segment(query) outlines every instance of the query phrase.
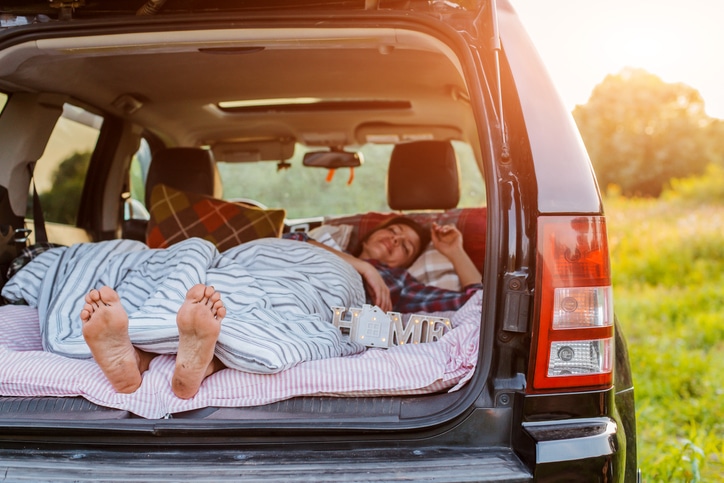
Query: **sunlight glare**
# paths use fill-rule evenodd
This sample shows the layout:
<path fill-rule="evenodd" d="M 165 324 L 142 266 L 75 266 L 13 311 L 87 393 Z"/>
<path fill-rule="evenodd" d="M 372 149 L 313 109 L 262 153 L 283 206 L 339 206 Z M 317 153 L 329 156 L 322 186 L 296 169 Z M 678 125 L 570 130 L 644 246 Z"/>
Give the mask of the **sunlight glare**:
<path fill-rule="evenodd" d="M 681 56 L 681 46 L 674 41 L 674 37 L 667 35 L 665 30 L 652 28 L 640 25 L 636 25 L 619 30 L 609 41 L 605 50 L 608 63 L 619 68 L 630 66 L 642 68 L 661 76 L 668 76 L 675 73 L 671 70 L 675 64 L 673 60 Z"/>

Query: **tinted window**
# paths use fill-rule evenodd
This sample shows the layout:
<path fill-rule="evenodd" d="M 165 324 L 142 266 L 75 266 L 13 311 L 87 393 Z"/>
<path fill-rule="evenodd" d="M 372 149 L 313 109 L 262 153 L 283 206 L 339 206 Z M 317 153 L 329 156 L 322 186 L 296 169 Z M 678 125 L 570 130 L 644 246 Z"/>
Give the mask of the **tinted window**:
<path fill-rule="evenodd" d="M 130 197 L 125 205 L 124 212 L 124 220 L 135 219 L 140 219 L 145 220 L 149 219 L 149 214 L 145 205 L 145 181 L 150 163 L 151 159 L 151 149 L 147 140 L 142 138 L 140 142 L 139 148 L 132 158 L 129 175 Z"/>
<path fill-rule="evenodd" d="M 34 181 L 38 191 L 45 221 L 71 225 L 76 225 L 78 210 L 91 155 L 98 139 L 102 122 L 101 117 L 72 105 L 65 104 L 63 113 L 57 122 L 43 154 L 36 164 L 34 171 Z M 27 218 L 33 218 L 32 207 L 28 206 Z M 33 202 L 29 196 L 29 205 Z"/>
<path fill-rule="evenodd" d="M 253 199 L 268 207 L 286 209 L 288 217 L 292 219 L 325 215 L 337 215 L 375 211 L 389 211 L 386 193 L 387 168 L 393 145 L 367 144 L 358 149 L 364 156 L 364 164 L 351 173 L 349 168 L 338 169 L 331 178 L 328 169 L 303 167 L 302 160 L 305 150 L 298 144 L 294 156 L 286 162 L 289 166 L 274 162 L 218 163 L 223 183 L 224 198 L 229 200 L 242 199 Z M 454 146 L 460 163 L 461 193 L 460 207 L 484 206 L 485 202 L 485 187 L 470 146 L 464 143 L 454 142 Z"/>

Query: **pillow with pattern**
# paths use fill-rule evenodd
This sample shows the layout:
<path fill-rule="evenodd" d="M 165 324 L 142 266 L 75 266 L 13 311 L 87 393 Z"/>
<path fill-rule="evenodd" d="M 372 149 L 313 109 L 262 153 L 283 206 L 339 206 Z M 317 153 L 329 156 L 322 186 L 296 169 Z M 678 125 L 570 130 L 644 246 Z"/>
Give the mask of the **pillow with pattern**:
<path fill-rule="evenodd" d="M 177 190 L 163 184 L 158 184 L 153 188 L 151 196 L 150 217 L 146 237 L 146 242 L 150 248 L 164 248 L 191 237 L 197 237 L 210 241 L 221 251 L 246 242 L 265 237 L 280 237 L 283 229 L 286 212 L 282 209 L 262 209 L 242 203 L 231 202 L 199 194 Z"/>
<path fill-rule="evenodd" d="M 410 274 L 425 285 L 430 285 L 449 290 L 458 291 L 462 290 L 460 280 L 451 261 L 444 255 L 436 249 L 431 242 L 421 254 L 407 270 Z"/>

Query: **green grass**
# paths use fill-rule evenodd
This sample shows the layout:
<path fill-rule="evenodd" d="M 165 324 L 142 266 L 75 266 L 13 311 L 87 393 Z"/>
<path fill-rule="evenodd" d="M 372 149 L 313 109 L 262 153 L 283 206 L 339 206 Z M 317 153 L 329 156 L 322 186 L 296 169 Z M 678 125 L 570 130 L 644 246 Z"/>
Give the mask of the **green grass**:
<path fill-rule="evenodd" d="M 615 307 L 628 343 L 636 393 L 639 465 L 647 482 L 694 481 L 724 481 L 724 206 L 720 201 L 706 202 L 670 193 L 660 200 L 626 199 L 614 196 L 605 200 L 613 271 Z"/>

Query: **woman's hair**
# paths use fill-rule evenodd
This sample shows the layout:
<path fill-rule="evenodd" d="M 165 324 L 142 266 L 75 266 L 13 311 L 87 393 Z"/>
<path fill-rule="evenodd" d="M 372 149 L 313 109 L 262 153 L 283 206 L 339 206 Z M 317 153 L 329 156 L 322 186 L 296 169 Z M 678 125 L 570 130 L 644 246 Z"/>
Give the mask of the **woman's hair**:
<path fill-rule="evenodd" d="M 413 219 L 403 216 L 395 216 L 381 223 L 373 229 L 366 233 L 364 237 L 359 240 L 351 253 L 357 257 L 361 254 L 364 244 L 372 234 L 380 230 L 388 227 L 392 225 L 405 225 L 413 229 L 417 234 L 420 240 L 420 245 L 417 251 L 405 267 L 410 266 L 421 254 L 427 247 L 431 240 L 430 231 L 425 228 Z"/>

